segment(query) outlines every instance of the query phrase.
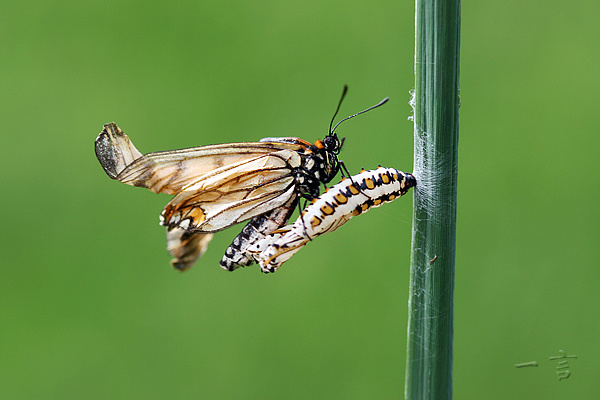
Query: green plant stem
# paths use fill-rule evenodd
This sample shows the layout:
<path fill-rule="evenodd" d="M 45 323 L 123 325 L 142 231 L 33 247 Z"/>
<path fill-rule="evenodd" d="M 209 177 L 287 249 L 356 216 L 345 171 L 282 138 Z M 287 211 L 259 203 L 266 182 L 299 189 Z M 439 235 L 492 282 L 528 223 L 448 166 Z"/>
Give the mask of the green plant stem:
<path fill-rule="evenodd" d="M 414 202 L 407 355 L 405 393 L 406 399 L 450 399 L 452 395 L 452 364 L 453 306 L 456 218 L 459 94 L 460 26 L 460 0 L 416 0 L 416 42 L 415 71 L 416 79 L 413 103 L 414 110 L 415 156 L 414 174 L 419 182 L 413 196 Z"/>

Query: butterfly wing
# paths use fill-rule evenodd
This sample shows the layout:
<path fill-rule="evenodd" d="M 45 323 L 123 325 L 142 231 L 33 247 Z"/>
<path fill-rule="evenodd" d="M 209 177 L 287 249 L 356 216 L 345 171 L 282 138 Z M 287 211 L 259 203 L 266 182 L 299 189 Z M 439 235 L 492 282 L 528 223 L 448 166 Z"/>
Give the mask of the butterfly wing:
<path fill-rule="evenodd" d="M 129 185 L 148 188 L 156 193 L 178 194 L 187 186 L 198 181 L 205 175 L 210 176 L 210 172 L 226 173 L 227 169 L 233 169 L 237 166 L 281 150 L 300 152 L 304 151 L 308 143 L 301 140 L 294 141 L 293 138 L 281 138 L 281 142 L 276 138 L 269 138 L 268 141 L 235 143 L 204 146 L 171 151 L 154 152 L 143 155 L 136 149 L 127 135 L 113 122 L 105 125 L 103 130 L 96 140 L 95 148 L 97 157 L 107 174 L 112 178 Z"/>
<path fill-rule="evenodd" d="M 256 157 L 252 160 L 222 167 L 198 177 L 198 180 L 183 188 L 181 192 L 171 200 L 163 210 L 161 223 L 169 227 L 177 227 L 191 231 L 206 233 L 218 231 L 286 204 L 295 194 L 296 181 L 292 170 L 300 165 L 301 160 L 297 151 L 281 150 Z"/>
<path fill-rule="evenodd" d="M 205 252 L 214 234 L 205 234 L 191 233 L 182 229 L 175 228 L 167 231 L 167 249 L 174 258 L 171 261 L 171 265 L 182 272 L 188 270 Z"/>

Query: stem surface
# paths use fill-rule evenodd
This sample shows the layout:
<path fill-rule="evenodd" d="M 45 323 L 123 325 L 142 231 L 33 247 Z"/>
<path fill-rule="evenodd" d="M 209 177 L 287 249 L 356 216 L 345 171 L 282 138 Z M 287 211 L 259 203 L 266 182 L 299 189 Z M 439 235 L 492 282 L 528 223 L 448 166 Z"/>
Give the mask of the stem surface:
<path fill-rule="evenodd" d="M 409 309 L 405 395 L 406 399 L 450 399 L 452 395 L 452 364 L 453 308 L 456 220 L 458 140 L 459 122 L 460 0 L 416 0 L 415 89 L 413 98 L 415 147 L 414 174 L 419 182 L 413 193 L 414 204 Z"/>

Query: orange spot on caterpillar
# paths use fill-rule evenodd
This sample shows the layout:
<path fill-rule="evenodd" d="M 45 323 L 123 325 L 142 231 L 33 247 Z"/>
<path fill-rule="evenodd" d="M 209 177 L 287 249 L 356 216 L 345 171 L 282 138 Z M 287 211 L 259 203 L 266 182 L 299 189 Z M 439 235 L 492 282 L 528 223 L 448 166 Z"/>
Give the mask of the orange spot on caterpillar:
<path fill-rule="evenodd" d="M 343 204 L 347 203 L 348 199 L 347 197 L 340 193 L 334 196 L 335 200 L 339 203 L 337 204 Z"/>
<path fill-rule="evenodd" d="M 326 215 L 330 215 L 334 213 L 334 208 L 327 204 L 320 208 L 321 212 Z"/>

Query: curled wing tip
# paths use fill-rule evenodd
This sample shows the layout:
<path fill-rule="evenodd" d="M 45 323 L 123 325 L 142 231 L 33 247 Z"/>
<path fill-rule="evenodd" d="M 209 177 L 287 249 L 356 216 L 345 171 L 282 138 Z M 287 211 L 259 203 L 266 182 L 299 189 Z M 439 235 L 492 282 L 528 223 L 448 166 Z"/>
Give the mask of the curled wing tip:
<path fill-rule="evenodd" d="M 101 165 L 109 177 L 113 179 L 117 179 L 118 175 L 131 163 L 142 155 L 133 144 L 127 135 L 113 122 L 104 125 L 104 128 L 95 141 L 95 153 Z"/>

